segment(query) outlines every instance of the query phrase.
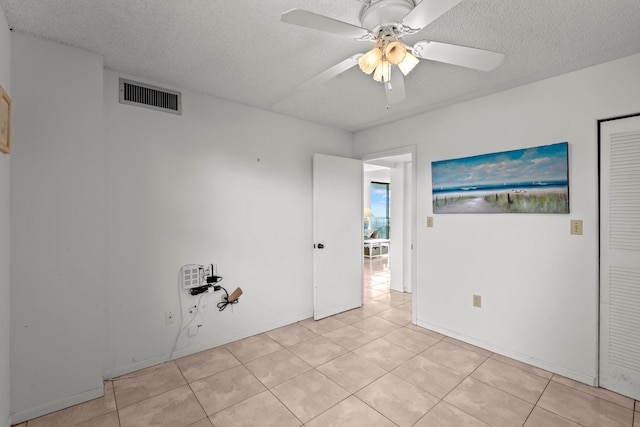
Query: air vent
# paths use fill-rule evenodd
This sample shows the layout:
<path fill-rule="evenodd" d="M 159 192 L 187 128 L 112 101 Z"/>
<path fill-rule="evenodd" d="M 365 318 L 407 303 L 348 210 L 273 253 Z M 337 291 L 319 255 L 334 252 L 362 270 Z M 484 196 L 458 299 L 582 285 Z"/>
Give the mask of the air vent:
<path fill-rule="evenodd" d="M 171 113 L 181 115 L 181 93 L 121 78 L 119 80 L 119 103 L 133 105 Z"/>

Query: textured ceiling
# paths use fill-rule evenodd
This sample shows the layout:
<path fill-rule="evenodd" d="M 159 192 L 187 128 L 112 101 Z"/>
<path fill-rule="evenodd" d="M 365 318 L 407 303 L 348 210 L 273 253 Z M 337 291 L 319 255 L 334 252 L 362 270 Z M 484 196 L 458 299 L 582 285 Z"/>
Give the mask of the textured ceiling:
<path fill-rule="evenodd" d="M 356 67 L 321 85 L 305 91 L 295 90 L 298 85 L 355 53 L 368 51 L 371 44 L 319 31 L 281 23 L 280 14 L 293 8 L 302 8 L 357 25 L 361 0 L 91 0 L 0 0 L 0 4 L 11 29 L 85 49 L 104 56 L 105 67 L 175 88 L 184 88 L 341 129 L 355 131 L 581 68 L 640 52 L 640 0 L 465 0 L 414 36 L 403 39 L 409 43 L 424 39 L 457 44 L 505 53 L 507 57 L 498 68 L 489 73 L 423 60 L 405 80 L 407 100 L 387 110 L 383 87 Z"/>

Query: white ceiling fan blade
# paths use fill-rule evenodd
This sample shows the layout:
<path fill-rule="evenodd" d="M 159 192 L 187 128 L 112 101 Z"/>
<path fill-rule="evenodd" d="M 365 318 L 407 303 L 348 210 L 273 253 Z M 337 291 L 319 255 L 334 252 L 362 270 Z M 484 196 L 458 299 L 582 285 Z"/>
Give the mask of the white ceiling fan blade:
<path fill-rule="evenodd" d="M 293 10 L 283 13 L 281 17 L 281 21 L 287 23 L 323 31 L 356 39 L 371 40 L 375 38 L 369 30 L 341 21 L 301 9 L 293 9 Z"/>
<path fill-rule="evenodd" d="M 423 0 L 418 4 L 402 19 L 401 25 L 411 30 L 410 32 L 417 32 L 460 3 L 463 0 Z"/>
<path fill-rule="evenodd" d="M 333 78 L 355 66 L 358 64 L 358 59 L 363 55 L 360 53 L 348 58 L 333 66 L 300 85 L 298 88 L 300 90 L 306 90 L 310 88 L 321 84 Z"/>
<path fill-rule="evenodd" d="M 419 58 L 441 62 L 484 71 L 490 71 L 496 68 L 502 61 L 505 55 L 500 53 L 479 49 L 450 44 L 430 41 L 420 41 L 415 44 L 413 48 L 413 54 Z"/>
<path fill-rule="evenodd" d="M 406 99 L 406 95 L 404 81 L 404 77 L 400 70 L 396 67 L 392 67 L 390 78 L 390 82 L 384 83 L 386 95 L 387 103 L 389 105 L 397 104 L 400 103 Z"/>

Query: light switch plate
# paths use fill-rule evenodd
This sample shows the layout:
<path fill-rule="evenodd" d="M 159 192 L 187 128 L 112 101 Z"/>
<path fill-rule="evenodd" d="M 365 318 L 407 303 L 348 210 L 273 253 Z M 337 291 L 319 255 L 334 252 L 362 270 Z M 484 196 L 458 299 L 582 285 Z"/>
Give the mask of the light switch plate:
<path fill-rule="evenodd" d="M 433 217 L 431 216 L 427 216 L 426 221 L 426 226 L 429 227 L 433 227 Z"/>
<path fill-rule="evenodd" d="M 582 235 L 583 233 L 583 221 L 581 220 L 571 220 L 570 223 L 570 234 L 573 235 Z"/>

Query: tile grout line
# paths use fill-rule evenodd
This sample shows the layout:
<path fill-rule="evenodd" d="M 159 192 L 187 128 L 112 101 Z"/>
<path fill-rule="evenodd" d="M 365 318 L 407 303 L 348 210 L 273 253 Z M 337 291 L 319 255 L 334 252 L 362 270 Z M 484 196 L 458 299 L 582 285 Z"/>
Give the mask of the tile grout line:
<path fill-rule="evenodd" d="M 379 319 L 389 321 L 387 322 L 395 323 L 393 324 L 399 327 L 375 339 L 353 349 L 346 349 L 348 354 L 350 353 L 358 357 L 362 357 L 355 353 L 354 351 L 368 344 L 377 340 L 382 339 L 387 336 L 394 332 L 402 329 L 406 327 L 406 325 L 400 325 L 396 323 L 378 316 L 378 314 L 388 310 L 397 307 L 394 305 L 389 305 L 389 308 L 365 317 L 355 322 L 348 323 L 347 326 L 353 326 L 353 324 L 365 319 L 368 319 L 375 316 Z M 373 380 L 362 387 L 358 390 L 352 394 L 349 390 L 344 389 L 340 384 L 336 384 L 339 386 L 349 393 L 351 393 L 347 397 L 326 410 L 319 414 L 310 421 L 319 417 L 326 412 L 337 406 L 343 402 L 351 397 L 353 397 L 366 405 L 378 414 L 393 424 L 396 425 L 394 422 L 378 410 L 370 405 L 366 402 L 359 398 L 356 393 L 364 389 L 378 380 L 379 378 Z M 400 378 L 392 372 L 397 366 L 389 371 L 385 368 L 378 366 L 386 372 L 382 376 L 389 375 L 393 375 L 398 378 Z M 321 366 L 334 360 L 340 357 L 345 355 L 343 354 L 323 363 Z M 369 298 L 371 300 L 378 298 L 382 299 L 386 295 L 382 294 L 374 298 Z M 325 338 L 337 345 L 341 347 L 340 344 L 334 341 L 327 337 Z M 414 354 L 412 358 L 417 357 L 420 353 L 415 353 L 407 349 L 407 350 Z M 328 380 L 330 380 L 335 383 L 336 382 L 327 377 L 322 372 L 318 371 L 320 373 L 325 376 Z M 362 309 L 367 302 L 363 302 Z M 317 370 L 318 366 L 313 368 Z M 432 394 L 426 391 L 425 392 L 431 395 Z M 356 328 L 363 330 L 367 329 Z M 389 343 L 392 344 L 394 343 Z"/>
<path fill-rule="evenodd" d="M 174 362 L 181 375 L 185 381 L 191 392 L 205 415 L 205 418 L 202 419 L 195 422 L 199 422 L 203 420 L 203 419 L 207 419 L 212 424 L 210 420 L 209 415 L 204 407 L 202 403 L 193 389 L 190 382 L 189 382 L 184 374 L 183 370 L 182 370 L 177 362 Z"/>
<path fill-rule="evenodd" d="M 538 406 L 538 404 L 540 400 L 546 391 L 550 383 L 552 378 L 548 378 L 544 388 L 542 392 L 536 401 L 533 407 L 527 416 L 523 425 L 528 421 L 531 416 L 533 412 Z M 565 419 L 568 419 L 564 417 L 563 417 L 559 414 L 555 414 Z M 542 409 L 547 410 L 541 407 L 539 408 Z M 571 421 L 573 420 L 568 420 Z"/>
<path fill-rule="evenodd" d="M 281 383 L 277 384 L 272 387 L 268 387 L 242 362 L 241 361 L 242 366 L 259 382 L 263 385 L 268 392 L 281 404 L 300 422 L 302 426 L 305 424 L 284 402 L 280 400 L 276 394 L 271 389 L 274 388 L 281 384 L 286 382 L 303 374 L 301 373 Z M 250 398 L 247 398 L 242 401 L 230 406 L 231 407 L 235 406 L 245 401 Z M 224 410 L 229 408 L 221 409 L 221 411 Z M 266 355 L 262 357 L 269 356 Z M 257 360 L 256 358 L 252 360 Z M 304 371 L 307 372 L 309 371 Z"/>
<path fill-rule="evenodd" d="M 325 410 L 307 422 L 310 422 L 315 419 L 339 405 L 343 402 L 351 397 L 353 397 L 357 399 L 372 409 L 377 413 L 394 424 L 394 423 L 376 409 L 372 407 L 365 402 L 360 399 L 353 393 L 338 384 L 330 378 L 326 376 L 323 372 L 319 371 L 317 368 L 333 361 L 340 357 L 348 354 L 358 355 L 353 351 L 371 342 L 376 341 L 374 340 L 357 347 L 354 349 L 347 349 L 342 346 L 338 343 L 323 334 L 317 334 L 326 339 L 336 345 L 346 350 L 346 353 L 336 356 L 332 358 L 317 366 L 312 366 L 312 370 L 314 370 L 321 375 L 348 393 L 346 397 Z M 358 391 L 363 389 L 377 380 L 374 380 L 359 389 Z M 356 322 L 345 323 L 345 326 L 352 326 L 353 328 L 353 323 L 358 323 Z M 375 315 L 374 313 L 373 315 L 364 317 L 363 319 L 358 320 L 358 321 L 366 319 L 371 317 Z M 281 403 L 291 411 L 286 405 L 286 404 L 278 399 Z M 367 302 L 363 302 L 363 305 L 359 308 L 362 309 Z M 387 374 L 392 373 L 383 368 Z M 288 380 L 288 381 L 301 375 L 302 373 Z M 302 422 L 297 416 L 295 417 Z M 329 333 L 333 331 L 329 331 L 325 333 Z M 308 423 L 303 423 L 304 426 Z M 334 330 L 340 329 L 339 327 Z M 375 339 L 381 339 L 381 337 Z M 328 318 L 333 317 L 332 315 Z M 271 389 L 268 390 L 271 392 Z M 335 319 L 339 321 L 341 320 Z M 385 336 L 389 334 L 385 334 Z"/>
<path fill-rule="evenodd" d="M 490 358 L 488 357 L 471 372 L 463 378 L 448 392 L 441 398 L 437 404 L 444 403 L 453 407 L 475 419 L 485 424 L 489 424 L 479 418 L 473 415 L 451 403 L 445 401 L 446 397 L 448 396 L 462 384 L 469 376 Z M 442 366 L 446 366 L 439 363 L 439 362 L 429 359 L 429 360 Z M 444 342 L 446 336 L 437 342 Z M 433 409 L 432 407 L 429 412 Z M 448 368 L 456 371 L 454 369 Z M 438 405 L 436 404 L 434 407 Z M 433 344 L 436 345 L 437 343 Z"/>

